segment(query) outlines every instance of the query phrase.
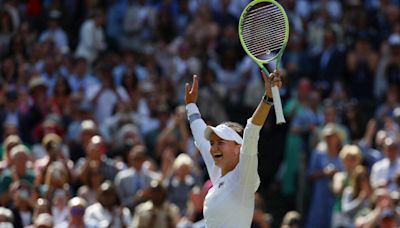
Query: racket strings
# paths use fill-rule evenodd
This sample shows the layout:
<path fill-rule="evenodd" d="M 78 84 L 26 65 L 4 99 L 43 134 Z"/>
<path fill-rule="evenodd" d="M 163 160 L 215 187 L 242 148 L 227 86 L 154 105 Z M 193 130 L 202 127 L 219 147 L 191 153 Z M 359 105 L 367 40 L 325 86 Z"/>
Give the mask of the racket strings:
<path fill-rule="evenodd" d="M 244 41 L 248 49 L 253 55 L 258 57 L 263 56 L 267 56 L 276 50 L 278 50 L 284 45 L 286 24 L 284 16 L 280 10 L 274 5 L 270 4 L 265 6 L 259 7 L 253 9 L 248 13 L 244 19 L 242 26 L 243 36 Z"/>
<path fill-rule="evenodd" d="M 246 18 L 248 18 L 255 14 L 256 14 L 260 11 L 266 12 L 271 10 L 269 9 L 277 9 L 277 7 L 273 4 L 266 4 L 266 5 L 259 7 L 253 7 L 250 12 L 246 15 Z"/>
<path fill-rule="evenodd" d="M 267 37 L 263 37 L 263 39 L 267 39 L 272 43 L 267 44 L 262 40 L 255 41 L 253 40 L 248 46 L 249 51 L 255 55 L 261 55 L 268 54 L 272 52 L 281 48 L 283 44 L 282 43 L 282 39 L 284 38 L 273 38 L 266 36 Z"/>
<path fill-rule="evenodd" d="M 257 32 L 257 34 L 247 33 L 242 35 L 244 39 L 249 39 L 253 42 L 252 43 L 258 44 L 256 43 L 265 42 L 268 38 L 268 42 L 271 46 L 272 45 L 276 43 L 281 43 L 282 39 L 283 39 L 285 34 L 283 33 L 275 33 L 275 31 L 269 30 L 270 31 L 262 32 Z"/>
<path fill-rule="evenodd" d="M 284 30 L 285 28 L 285 24 L 280 24 L 282 25 L 277 24 L 279 25 L 274 26 L 274 28 L 268 28 L 264 30 L 261 30 L 262 28 L 263 27 L 257 28 L 256 32 L 250 31 L 243 31 L 243 38 L 248 38 L 257 37 L 261 35 L 266 35 L 270 34 L 275 35 L 281 35 L 281 33 L 277 32 L 278 33 L 274 33 L 274 31 L 279 30 Z M 283 34 L 284 36 L 284 33 Z"/>
<path fill-rule="evenodd" d="M 260 34 L 263 36 L 259 38 L 255 37 L 250 37 L 250 41 L 244 41 L 247 42 L 248 49 L 256 55 L 258 55 L 272 52 L 272 51 L 280 48 L 283 44 L 284 34 L 280 36 L 269 34 Z M 265 43 L 267 39 L 268 43 Z"/>
<path fill-rule="evenodd" d="M 282 44 L 278 43 L 274 45 L 264 46 L 260 48 L 251 48 L 250 46 L 249 51 L 255 56 L 269 55 L 269 54 L 275 52 L 273 51 L 279 50 L 282 46 Z M 263 43 L 254 43 L 253 47 L 256 46 L 261 46 L 259 45 Z"/>
<path fill-rule="evenodd" d="M 282 45 L 282 39 L 283 41 L 285 35 L 284 31 L 281 33 L 276 33 L 276 31 L 269 29 L 262 31 L 262 28 L 255 30 L 258 31 L 254 33 L 250 32 L 245 32 L 243 33 L 243 37 L 244 39 L 249 41 L 250 47 L 254 47 L 258 45 L 262 45 L 262 47 L 273 46 L 277 46 Z M 278 29 L 285 29 L 285 25 L 277 25 Z M 267 39 L 268 43 L 265 42 Z"/>
<path fill-rule="evenodd" d="M 277 15 L 282 15 L 281 11 L 277 8 L 273 8 L 272 10 L 264 11 L 259 11 L 256 13 L 252 13 L 254 10 L 247 14 L 244 20 L 244 24 L 246 24 L 246 22 L 253 22 L 251 21 L 255 18 L 259 18 L 260 16 L 261 15 L 266 14 L 270 17 L 273 17 Z"/>
<path fill-rule="evenodd" d="M 248 26 L 243 29 L 243 35 L 245 36 L 246 40 L 253 41 L 257 41 L 273 37 L 277 37 L 277 41 L 281 40 L 284 37 L 285 33 L 285 23 L 281 21 L 274 22 L 268 18 L 263 18 L 259 20 L 263 22 L 261 23 L 252 23 Z M 274 44 L 273 40 L 268 40 L 268 43 Z"/>

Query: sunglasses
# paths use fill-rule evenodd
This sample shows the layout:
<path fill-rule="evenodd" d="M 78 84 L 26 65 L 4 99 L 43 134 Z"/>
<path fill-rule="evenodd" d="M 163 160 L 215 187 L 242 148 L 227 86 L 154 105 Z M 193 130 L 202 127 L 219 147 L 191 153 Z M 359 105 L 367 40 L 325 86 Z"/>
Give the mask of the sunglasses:
<path fill-rule="evenodd" d="M 79 207 L 74 207 L 70 208 L 70 214 L 73 216 L 82 216 L 85 212 L 85 208 Z"/>

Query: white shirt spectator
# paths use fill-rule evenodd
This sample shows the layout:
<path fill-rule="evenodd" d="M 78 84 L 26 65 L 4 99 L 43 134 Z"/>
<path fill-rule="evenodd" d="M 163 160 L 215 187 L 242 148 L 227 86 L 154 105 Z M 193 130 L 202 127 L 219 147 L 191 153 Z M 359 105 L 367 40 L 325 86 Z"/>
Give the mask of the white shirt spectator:
<path fill-rule="evenodd" d="M 119 216 L 118 208 L 115 207 L 113 212 L 112 213 L 108 210 L 103 207 L 100 203 L 95 203 L 86 209 L 84 217 L 86 225 L 90 227 L 99 227 L 97 228 L 106 227 L 122 227 L 122 224 L 125 224 L 128 228 L 131 223 L 132 219 L 131 214 L 128 208 L 123 207 L 120 213 L 123 215 Z M 121 220 L 122 217 L 122 222 Z"/>
<path fill-rule="evenodd" d="M 54 42 L 56 46 L 59 50 L 64 51 L 69 50 L 68 39 L 67 35 L 64 30 L 60 28 L 55 28 L 57 29 L 48 29 L 41 33 L 39 40 L 40 42 L 44 42 L 50 39 Z"/>
<path fill-rule="evenodd" d="M 95 116 L 98 123 L 102 123 L 105 119 L 109 117 L 113 114 L 113 110 L 115 106 L 119 101 L 119 100 L 116 93 L 112 90 L 107 88 L 100 94 L 95 104 L 95 110 Z M 92 87 L 87 89 L 86 94 L 86 99 L 90 102 L 102 88 L 102 85 L 95 85 Z M 126 101 L 130 98 L 129 97 L 126 91 L 123 87 L 117 87 L 115 91 L 119 94 L 117 95 L 123 100 L 121 101 Z"/>
<path fill-rule="evenodd" d="M 52 210 L 52 214 L 54 223 L 57 224 L 68 220 L 68 218 L 69 212 L 68 207 L 64 207 L 64 208 L 60 210 L 59 208 L 53 207 Z"/>
<path fill-rule="evenodd" d="M 372 167 L 370 178 L 372 188 L 376 188 L 382 186 L 387 186 L 387 189 L 392 192 L 397 190 L 396 175 L 396 173 L 400 171 L 400 159 L 396 159 L 396 161 L 395 162 L 391 164 L 388 158 L 385 158 L 375 163 Z"/>
<path fill-rule="evenodd" d="M 70 77 L 68 77 L 68 81 L 72 91 L 75 92 L 80 91 L 85 92 L 87 88 L 89 88 L 93 86 L 94 85 L 99 84 L 98 80 L 92 75 L 91 74 L 87 74 L 81 77 L 80 77 L 76 75 L 70 75 Z"/>
<path fill-rule="evenodd" d="M 98 56 L 99 52 L 105 50 L 107 46 L 106 45 L 104 32 L 102 27 L 96 26 L 94 19 L 90 19 L 85 21 L 82 25 L 80 29 L 80 39 L 78 47 L 77 47 L 75 55 L 78 57 L 84 57 L 91 64 Z"/>

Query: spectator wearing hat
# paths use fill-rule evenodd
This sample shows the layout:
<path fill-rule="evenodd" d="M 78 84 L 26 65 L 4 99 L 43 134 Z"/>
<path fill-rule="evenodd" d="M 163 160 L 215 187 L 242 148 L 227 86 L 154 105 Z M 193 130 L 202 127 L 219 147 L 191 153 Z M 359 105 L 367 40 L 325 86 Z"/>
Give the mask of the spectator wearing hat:
<path fill-rule="evenodd" d="M 332 212 L 335 201 L 335 197 L 331 187 L 331 182 L 334 175 L 338 172 L 343 170 L 343 164 L 339 156 L 339 153 L 342 147 L 342 143 L 344 138 L 339 126 L 333 123 L 328 123 L 322 130 L 322 136 L 326 144 L 326 148 L 317 148 L 312 153 L 307 172 L 308 179 L 313 182 L 313 193 L 310 205 L 307 222 L 305 227 L 309 228 L 320 227 L 329 227 L 331 223 Z"/>

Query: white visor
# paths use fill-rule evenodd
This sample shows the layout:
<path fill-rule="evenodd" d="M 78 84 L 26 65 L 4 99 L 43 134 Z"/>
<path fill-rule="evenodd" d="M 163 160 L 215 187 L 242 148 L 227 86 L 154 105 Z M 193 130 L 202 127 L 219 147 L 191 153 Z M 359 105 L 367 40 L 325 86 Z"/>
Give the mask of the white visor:
<path fill-rule="evenodd" d="M 207 140 L 210 140 L 210 136 L 213 132 L 219 137 L 225 140 L 234 141 L 239 144 L 242 144 L 243 140 L 239 134 L 231 128 L 225 125 L 225 124 L 221 124 L 215 127 L 209 126 L 205 129 L 204 135 Z"/>

